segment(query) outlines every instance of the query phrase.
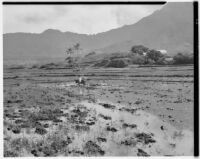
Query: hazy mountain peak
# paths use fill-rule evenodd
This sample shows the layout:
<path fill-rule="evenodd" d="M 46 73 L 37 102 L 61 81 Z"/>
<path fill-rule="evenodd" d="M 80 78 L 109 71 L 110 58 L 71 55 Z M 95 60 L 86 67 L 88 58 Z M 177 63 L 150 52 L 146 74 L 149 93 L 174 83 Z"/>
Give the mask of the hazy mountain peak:
<path fill-rule="evenodd" d="M 42 34 L 49 34 L 60 33 L 58 34 L 62 33 L 64 33 L 57 29 L 48 29 L 44 31 L 43 30 Z"/>

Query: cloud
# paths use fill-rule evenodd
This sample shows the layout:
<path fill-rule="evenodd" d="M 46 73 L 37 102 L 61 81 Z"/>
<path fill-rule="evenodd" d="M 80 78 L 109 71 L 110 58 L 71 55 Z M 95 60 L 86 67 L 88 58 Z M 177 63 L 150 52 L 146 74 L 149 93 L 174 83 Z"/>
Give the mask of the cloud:
<path fill-rule="evenodd" d="M 18 20 L 22 22 L 23 23 L 40 23 L 56 21 L 61 17 L 65 16 L 67 12 L 67 8 L 63 6 L 48 6 L 50 7 L 44 6 L 34 7 L 32 6 L 25 14 L 22 12 L 18 13 L 18 12 L 16 13 Z"/>
<path fill-rule="evenodd" d="M 62 16 L 66 15 L 68 11 L 68 7 L 64 6 L 53 6 L 53 9 L 56 15 L 61 16 Z"/>
<path fill-rule="evenodd" d="M 119 26 L 123 26 L 124 24 L 129 25 L 127 24 L 132 24 L 138 21 L 142 18 L 151 14 L 156 10 L 161 8 L 161 6 L 155 5 L 157 6 L 153 5 L 136 5 L 132 7 L 126 6 L 120 6 L 115 10 L 115 14 L 117 19 L 117 22 Z"/>
<path fill-rule="evenodd" d="M 50 28 L 54 29 L 58 29 L 62 31 L 68 31 L 80 33 L 93 34 L 107 31 L 111 29 L 123 26 L 123 25 L 132 24 L 136 22 L 141 19 L 141 18 L 150 14 L 162 6 L 156 6 L 148 5 L 150 6 L 138 5 L 77 5 L 30 5 L 26 6 L 20 5 L 14 6 L 3 6 L 3 33 L 12 32 L 26 32 L 39 33 L 45 30 Z"/>
<path fill-rule="evenodd" d="M 28 15 L 30 16 L 26 16 L 21 19 L 26 23 L 41 23 L 45 22 L 46 19 L 44 19 L 46 18 L 38 15 Z"/>
<path fill-rule="evenodd" d="M 69 8 L 69 11 L 67 15 L 60 20 L 62 20 L 66 22 L 65 29 L 73 31 L 80 33 L 86 33 L 90 34 L 92 33 L 96 33 L 112 29 L 112 28 L 117 27 L 117 25 L 115 17 L 110 13 L 111 9 L 110 6 L 86 6 L 75 6 L 77 7 Z"/>

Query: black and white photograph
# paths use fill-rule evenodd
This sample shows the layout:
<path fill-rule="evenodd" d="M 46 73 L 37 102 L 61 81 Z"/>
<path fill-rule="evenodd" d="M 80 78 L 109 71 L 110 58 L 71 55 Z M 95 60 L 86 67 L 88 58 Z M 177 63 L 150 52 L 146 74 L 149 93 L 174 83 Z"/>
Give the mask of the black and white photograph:
<path fill-rule="evenodd" d="M 51 3 L 29 2 L 22 3 L 15 1 L 14 3 L 5 1 L 2 5 L 3 11 L 2 19 L 3 23 L 3 112 L 3 157 L 112 157 L 165 156 L 194 156 L 195 113 L 195 92 L 194 64 L 195 58 L 194 39 L 194 10 L 195 2 L 142 2 L 132 3 L 128 2 L 114 3 L 105 2 L 101 3 L 89 2 L 55 2 Z"/>

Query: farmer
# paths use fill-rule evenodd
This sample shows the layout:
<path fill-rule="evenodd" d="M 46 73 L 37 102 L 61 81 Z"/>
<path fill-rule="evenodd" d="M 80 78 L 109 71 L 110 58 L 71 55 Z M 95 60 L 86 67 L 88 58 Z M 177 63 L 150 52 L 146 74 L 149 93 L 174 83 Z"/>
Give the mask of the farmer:
<path fill-rule="evenodd" d="M 84 77 L 80 76 L 78 80 L 75 80 L 75 82 L 79 85 L 85 85 L 86 83 L 86 79 Z"/>

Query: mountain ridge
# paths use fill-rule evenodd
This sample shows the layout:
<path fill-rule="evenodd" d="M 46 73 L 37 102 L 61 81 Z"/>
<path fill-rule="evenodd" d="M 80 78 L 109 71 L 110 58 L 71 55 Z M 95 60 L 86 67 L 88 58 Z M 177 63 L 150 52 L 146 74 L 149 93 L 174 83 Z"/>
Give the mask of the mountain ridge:
<path fill-rule="evenodd" d="M 109 53 L 121 51 L 130 51 L 131 46 L 140 44 L 152 48 L 157 49 L 163 49 L 167 50 L 170 55 L 173 55 L 180 51 L 192 53 L 193 43 L 193 18 L 192 3 L 188 2 L 171 2 L 162 7 L 162 9 L 156 11 L 150 15 L 143 18 L 134 24 L 128 25 L 118 28 L 113 29 L 109 31 L 100 33 L 93 35 L 75 33 L 66 31 L 66 33 L 56 29 L 48 29 L 40 33 L 9 33 L 3 34 L 3 39 L 4 59 L 15 58 L 27 58 L 31 59 L 42 58 L 63 58 L 67 56 L 65 52 L 67 48 L 72 46 L 76 43 L 80 43 L 80 44 L 86 54 L 94 50 L 97 52 L 105 52 Z"/>

